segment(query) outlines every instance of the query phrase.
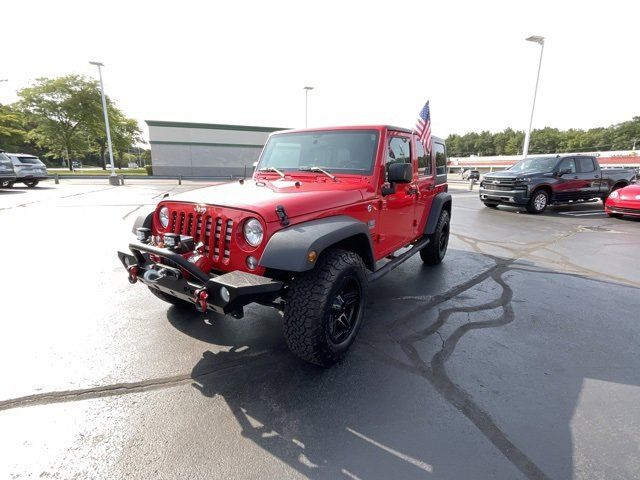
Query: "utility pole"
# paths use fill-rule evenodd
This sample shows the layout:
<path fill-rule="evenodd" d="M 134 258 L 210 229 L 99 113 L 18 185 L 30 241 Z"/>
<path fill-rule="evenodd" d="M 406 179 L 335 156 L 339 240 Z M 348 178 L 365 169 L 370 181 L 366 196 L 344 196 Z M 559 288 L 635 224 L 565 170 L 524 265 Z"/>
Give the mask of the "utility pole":
<path fill-rule="evenodd" d="M 531 130 L 535 107 L 537 92 L 539 81 L 544 48 L 544 37 L 538 36 L 531 36 L 527 38 L 526 37 L 526 41 L 537 43 L 541 45 L 540 57 L 539 62 L 534 93 L 529 126 L 525 138 L 523 149 L 523 158 L 526 159 L 528 154 L 530 138 Z"/>
<path fill-rule="evenodd" d="M 308 124 L 308 95 L 309 91 L 314 89 L 314 87 L 310 86 L 306 86 L 304 87 L 305 93 L 305 128 L 307 128 Z"/>
<path fill-rule="evenodd" d="M 104 115 L 107 139 L 109 155 L 111 164 L 111 174 L 109 178 L 109 183 L 114 186 L 119 185 L 119 181 L 117 175 L 115 171 L 115 164 L 113 156 L 111 137 L 109 124 L 107 107 L 102 75 L 100 68 L 104 66 L 101 62 L 91 61 L 89 63 L 98 67 L 100 82 L 101 93 L 103 110 Z"/>

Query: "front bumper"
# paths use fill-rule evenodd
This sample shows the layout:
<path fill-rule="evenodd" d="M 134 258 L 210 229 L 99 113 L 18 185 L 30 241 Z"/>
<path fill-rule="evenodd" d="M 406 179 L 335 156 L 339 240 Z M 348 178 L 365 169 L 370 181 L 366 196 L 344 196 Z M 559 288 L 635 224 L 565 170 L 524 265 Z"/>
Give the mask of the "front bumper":
<path fill-rule="evenodd" d="M 492 190 L 486 187 L 480 187 L 479 192 L 479 198 L 483 201 L 487 201 L 500 203 L 508 205 L 526 205 L 529 201 L 528 189 L 497 190 Z"/>
<path fill-rule="evenodd" d="M 640 205 L 625 203 L 626 202 L 611 203 L 607 202 L 605 205 L 605 210 L 607 214 L 627 215 L 631 216 L 640 217 Z"/>
<path fill-rule="evenodd" d="M 124 267 L 129 271 L 131 280 L 131 267 L 137 267 L 134 282 L 138 280 L 148 286 L 180 299 L 190 302 L 197 306 L 202 305 L 202 292 L 206 292 L 205 308 L 224 314 L 241 312 L 243 307 L 250 303 L 269 303 L 278 298 L 283 287 L 283 282 L 242 271 L 233 271 L 221 275 L 206 274 L 179 254 L 167 249 L 132 241 L 129 246 L 131 254 L 119 251 L 118 256 Z M 150 254 L 169 261 L 170 265 L 159 263 L 151 259 Z"/>

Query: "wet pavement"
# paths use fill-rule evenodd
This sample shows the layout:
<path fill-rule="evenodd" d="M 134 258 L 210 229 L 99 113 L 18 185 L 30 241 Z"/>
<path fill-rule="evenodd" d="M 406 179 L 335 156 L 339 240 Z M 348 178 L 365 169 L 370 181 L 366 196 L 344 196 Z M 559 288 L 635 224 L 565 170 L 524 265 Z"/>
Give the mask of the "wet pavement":
<path fill-rule="evenodd" d="M 640 248 L 640 221 L 608 219 L 599 203 L 553 208 L 542 216 L 532 216 L 508 208 L 486 209 L 466 187 L 454 186 L 453 236 L 443 265 L 428 269 L 415 257 L 370 287 L 365 324 L 348 358 L 329 370 L 305 364 L 289 354 L 282 338 L 280 314 L 263 306 L 248 307 L 244 320 L 180 310 L 153 297 L 142 285 L 130 286 L 114 251 L 127 245 L 135 216 L 163 196 L 203 185 L 134 181 L 120 187 L 88 181 L 0 191 L 0 223 L 3 232 L 2 316 L 0 343 L 0 478 L 344 478 L 348 479 L 425 478 L 640 478 Z"/>

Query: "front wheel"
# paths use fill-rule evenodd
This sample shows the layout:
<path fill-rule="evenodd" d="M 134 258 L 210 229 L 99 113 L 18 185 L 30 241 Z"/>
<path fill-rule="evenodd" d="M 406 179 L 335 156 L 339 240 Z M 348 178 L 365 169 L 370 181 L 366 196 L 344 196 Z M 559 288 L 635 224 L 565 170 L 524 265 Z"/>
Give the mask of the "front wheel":
<path fill-rule="evenodd" d="M 538 190 L 534 192 L 529 201 L 526 208 L 529 213 L 538 214 L 542 213 L 548 205 L 549 197 L 548 193 L 544 190 Z"/>
<path fill-rule="evenodd" d="M 290 286 L 285 305 L 283 324 L 285 340 L 290 350 L 298 357 L 308 362 L 327 367 L 335 363 L 343 357 L 355 339 L 363 321 L 367 284 L 365 267 L 361 257 L 352 252 L 339 249 L 332 249 L 322 254 L 313 270 L 305 272 L 294 278 Z"/>
<path fill-rule="evenodd" d="M 428 265 L 437 265 L 441 263 L 446 254 L 448 246 L 450 226 L 449 213 L 447 210 L 442 210 L 434 233 L 429 236 L 430 240 L 429 244 L 420 250 L 420 256 L 424 263 Z"/>
<path fill-rule="evenodd" d="M 497 209 L 498 207 L 498 203 L 492 202 L 486 202 L 486 201 L 482 203 L 487 207 Z"/>

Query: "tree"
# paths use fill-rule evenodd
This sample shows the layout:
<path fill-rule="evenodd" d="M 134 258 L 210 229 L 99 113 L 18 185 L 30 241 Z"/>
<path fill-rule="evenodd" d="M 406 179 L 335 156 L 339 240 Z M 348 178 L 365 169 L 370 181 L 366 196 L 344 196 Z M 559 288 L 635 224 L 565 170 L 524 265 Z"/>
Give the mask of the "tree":
<path fill-rule="evenodd" d="M 47 149 L 49 154 L 64 158 L 71 171 L 71 157 L 86 148 L 86 141 L 81 134 L 89 130 L 91 125 L 101 114 L 101 100 L 97 82 L 78 75 L 68 75 L 54 79 L 41 78 L 36 80 L 35 84 L 18 92 L 20 99 L 19 106 L 24 112 L 28 120 L 32 121 L 35 127 L 27 133 L 27 138 L 32 140 L 39 146 Z"/>
<path fill-rule="evenodd" d="M 7 151 L 17 151 L 22 150 L 22 146 L 24 145 L 27 133 L 24 128 L 24 118 L 21 111 L 13 108 L 9 105 L 0 105 L 0 149 Z"/>

